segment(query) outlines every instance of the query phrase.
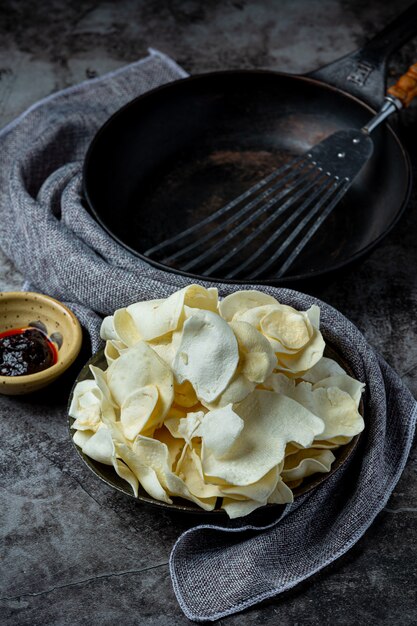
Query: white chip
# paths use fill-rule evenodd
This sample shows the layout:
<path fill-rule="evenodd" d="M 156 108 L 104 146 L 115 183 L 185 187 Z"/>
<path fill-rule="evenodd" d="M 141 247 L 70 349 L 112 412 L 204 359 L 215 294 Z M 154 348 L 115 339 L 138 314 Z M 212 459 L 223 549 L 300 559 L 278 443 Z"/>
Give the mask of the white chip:
<path fill-rule="evenodd" d="M 184 481 L 170 470 L 169 463 L 169 452 L 167 446 L 161 442 L 150 438 L 143 437 L 139 435 L 133 445 L 133 451 L 137 457 L 145 466 L 154 470 L 162 486 L 169 495 L 178 496 L 190 500 L 194 502 L 206 510 L 211 510 L 215 507 L 216 497 L 211 497 L 204 499 L 198 498 L 191 493 Z"/>
<path fill-rule="evenodd" d="M 277 300 L 271 296 L 262 292 L 255 290 L 248 290 L 244 291 L 239 291 L 229 295 L 219 302 L 219 308 L 220 314 L 225 320 L 232 321 L 236 314 L 244 314 L 247 310 L 264 305 L 274 305 L 278 304 Z"/>
<path fill-rule="evenodd" d="M 207 402 L 212 402 L 224 391 L 235 373 L 239 360 L 238 344 L 235 336 L 228 324 L 217 315 L 210 311 L 197 310 L 194 314 L 185 321 L 180 345 L 173 364 L 173 371 L 178 382 L 182 383 L 186 380 L 190 381 L 198 398 Z"/>
<path fill-rule="evenodd" d="M 181 324 L 183 317 L 183 309 L 185 305 L 193 308 L 216 311 L 217 307 L 218 296 L 217 289 L 213 288 L 207 289 L 198 285 L 190 285 L 172 294 L 172 295 L 165 299 L 146 301 L 133 304 L 127 307 L 127 311 L 131 317 L 140 336 L 145 340 L 152 340 L 163 336 L 168 333 L 175 331 Z"/>
<path fill-rule="evenodd" d="M 172 403 L 174 395 L 173 382 L 173 376 L 171 370 L 145 342 L 140 341 L 125 352 L 115 361 L 110 365 L 106 373 L 108 386 L 114 399 L 120 407 L 132 393 L 149 385 L 153 385 L 158 389 L 159 399 L 157 406 L 158 411 L 153 423 L 157 424 L 162 422 Z"/>
<path fill-rule="evenodd" d="M 323 420 L 325 424 L 325 429 L 317 439 L 325 440 L 340 436 L 353 437 L 364 429 L 364 421 L 358 410 L 358 402 L 357 391 L 363 387 L 361 383 L 354 381 L 359 387 L 352 385 L 355 397 L 354 399 L 345 391 L 333 386 L 320 386 L 324 381 L 313 387 L 310 383 L 301 382 L 297 385 L 283 374 L 272 374 L 268 379 L 267 384 L 276 392 L 292 398 Z M 348 381 L 347 386 L 352 387 Z M 326 380 L 332 381 L 332 378 Z"/>
<path fill-rule="evenodd" d="M 316 436 L 323 432 L 324 424 L 322 420 L 290 398 L 268 391 L 256 390 L 234 409 L 244 422 L 244 426 L 241 433 L 228 453 L 220 458 L 213 449 L 206 449 L 203 438 L 202 459 L 203 470 L 206 475 L 221 478 L 233 485 L 248 485 L 255 482 L 261 478 L 284 458 L 286 444 L 292 440 L 306 447 L 310 446 Z"/>
<path fill-rule="evenodd" d="M 296 454 L 292 455 L 285 460 L 284 468 L 281 475 L 284 481 L 296 481 L 304 478 L 316 473 L 328 473 L 335 458 L 334 454 L 329 449 L 316 449 L 311 448 L 303 450 L 299 450 Z"/>
<path fill-rule="evenodd" d="M 160 420 L 160 413 L 155 410 L 159 397 L 158 388 L 154 385 L 146 385 L 135 390 L 125 399 L 121 406 L 120 420 L 123 427 L 124 433 L 127 439 L 132 440 L 139 434 L 145 430 L 157 425 Z"/>
<path fill-rule="evenodd" d="M 125 307 L 116 311 L 113 317 L 113 323 L 117 336 L 126 346 L 131 347 L 139 341 L 141 340 L 141 336 L 137 329 L 131 316 Z"/>
<path fill-rule="evenodd" d="M 214 410 L 207 413 L 202 421 L 200 432 L 206 449 L 214 452 L 217 458 L 224 456 L 232 447 L 241 433 L 244 425 L 243 420 L 233 411 L 231 403 L 225 407 Z"/>
<path fill-rule="evenodd" d="M 329 377 L 342 374 L 346 374 L 342 367 L 334 360 L 323 356 L 319 361 L 302 376 L 303 380 L 314 384 L 320 381 Z"/>
<path fill-rule="evenodd" d="M 237 339 L 240 355 L 239 368 L 241 372 L 249 381 L 257 383 L 262 383 L 272 372 L 277 364 L 277 360 L 274 352 L 269 342 L 256 328 L 245 322 L 231 322 L 230 325 Z"/>

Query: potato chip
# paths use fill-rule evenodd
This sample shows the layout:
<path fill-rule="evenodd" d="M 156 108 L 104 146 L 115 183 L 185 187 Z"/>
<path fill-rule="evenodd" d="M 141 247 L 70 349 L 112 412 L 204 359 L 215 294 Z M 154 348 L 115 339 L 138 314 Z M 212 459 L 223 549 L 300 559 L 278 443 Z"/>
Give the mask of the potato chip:
<path fill-rule="evenodd" d="M 244 516 L 248 515 L 255 510 L 261 506 L 267 503 L 260 503 L 254 500 L 246 500 L 238 501 L 234 499 L 230 498 L 224 497 L 222 503 L 221 508 L 225 510 L 228 515 L 230 519 L 235 519 Z"/>
<path fill-rule="evenodd" d="M 119 338 L 115 330 L 114 325 L 114 316 L 108 316 L 103 319 L 100 330 L 100 337 L 106 341 L 109 340 L 118 340 Z"/>
<path fill-rule="evenodd" d="M 127 439 L 132 440 L 139 434 L 145 430 L 157 425 L 160 420 L 160 412 L 156 409 L 159 397 L 158 388 L 154 385 L 146 385 L 135 390 L 129 394 L 122 403 L 120 420 L 123 427 L 123 431 Z"/>
<path fill-rule="evenodd" d="M 363 419 L 358 410 L 356 401 L 346 392 L 336 387 L 313 387 L 310 383 L 300 382 L 297 386 L 294 381 L 282 374 L 272 374 L 266 382 L 275 392 L 286 395 L 299 403 L 323 420 L 325 424 L 325 429 L 318 439 L 323 440 L 331 439 L 338 436 L 353 437 L 364 429 Z"/>
<path fill-rule="evenodd" d="M 89 430 L 76 430 L 72 437 L 73 440 L 76 445 L 82 449 L 83 447 L 91 437 L 93 435 L 95 431 Z M 74 426 L 71 427 L 74 428 Z"/>
<path fill-rule="evenodd" d="M 141 340 L 141 336 L 137 329 L 133 319 L 125 307 L 114 312 L 113 323 L 116 334 L 119 340 L 124 343 L 127 347 L 131 347 Z"/>
<path fill-rule="evenodd" d="M 269 304 L 275 305 L 278 304 L 277 300 L 273 297 L 260 291 L 252 290 L 247 290 L 243 291 L 239 291 L 229 295 L 219 302 L 219 311 L 221 316 L 227 321 L 232 321 L 236 314 L 243 314 L 250 309 Z"/>
<path fill-rule="evenodd" d="M 276 340 L 285 348 L 293 352 L 297 351 L 306 345 L 309 341 L 312 335 L 312 326 L 307 315 L 295 310 L 290 306 L 280 305 L 275 307 L 263 317 L 260 323 L 261 330 L 266 336 Z"/>
<path fill-rule="evenodd" d="M 154 431 L 153 437 L 159 441 L 167 446 L 169 454 L 169 466 L 172 471 L 174 471 L 178 460 L 184 447 L 184 442 L 181 438 L 177 438 L 173 437 L 167 428 L 164 426 Z"/>
<path fill-rule="evenodd" d="M 135 496 L 138 497 L 138 489 L 139 483 L 138 479 L 125 463 L 125 462 L 115 456 L 113 459 L 113 466 L 117 474 L 124 480 L 129 483 Z"/>
<path fill-rule="evenodd" d="M 108 465 L 114 464 L 112 460 L 115 455 L 115 449 L 111 431 L 107 427 L 102 426 L 85 442 L 82 448 L 83 452 L 91 458 L 101 463 Z"/>
<path fill-rule="evenodd" d="M 354 401 L 357 408 L 359 406 L 360 400 L 365 387 L 364 384 L 348 375 L 343 373 L 326 378 L 318 382 L 313 387 L 313 391 L 321 387 L 327 388 L 334 387 L 346 392 Z"/>
<path fill-rule="evenodd" d="M 145 342 L 140 341 L 126 351 L 115 361 L 109 367 L 106 373 L 107 383 L 113 397 L 121 407 L 130 394 L 141 388 L 153 385 L 158 389 L 159 396 L 156 408 L 158 413 L 154 415 L 153 422 L 156 425 L 162 422 L 172 403 L 174 395 L 172 371 Z"/>
<path fill-rule="evenodd" d="M 219 489 L 221 490 L 221 494 L 227 497 L 232 497 L 241 496 L 247 499 L 256 501 L 262 504 L 266 504 L 267 500 L 275 490 L 278 482 L 280 479 L 279 470 L 278 466 L 275 466 L 264 476 L 256 482 L 249 485 L 241 486 L 232 485 L 228 486 L 221 486 Z"/>
<path fill-rule="evenodd" d="M 101 413 L 102 395 L 94 380 L 84 380 L 78 384 L 74 390 L 69 411 L 69 415 L 76 419 L 73 425 L 73 429 L 84 430 L 96 430 L 101 422 Z"/>
<path fill-rule="evenodd" d="M 96 366 L 90 365 L 89 368 L 94 378 L 96 384 L 102 394 L 103 404 L 103 416 L 106 411 L 110 411 L 110 406 L 112 410 L 113 409 L 112 413 L 109 417 L 113 423 L 115 420 L 115 412 L 117 412 L 118 406 L 114 399 L 108 386 L 106 373 Z"/>
<path fill-rule="evenodd" d="M 181 341 L 182 333 L 181 331 L 175 331 L 164 336 L 152 340 L 147 343 L 170 368 L 172 368 L 172 364 L 176 354 Z"/>
<path fill-rule="evenodd" d="M 269 497 L 267 501 L 270 504 L 288 504 L 294 502 L 294 496 L 290 487 L 281 479 L 280 479 L 277 484 L 276 488 Z"/>
<path fill-rule="evenodd" d="M 75 420 L 72 427 L 79 430 L 97 430 L 102 422 L 107 423 L 112 423 L 116 421 L 116 417 L 115 406 L 105 381 L 103 371 L 90 365 L 90 369 L 94 376 L 94 380 L 90 380 L 82 381 L 74 390 L 69 413 Z"/>
<path fill-rule="evenodd" d="M 334 360 L 324 356 L 302 376 L 303 380 L 314 384 L 322 380 L 331 376 L 342 374 L 346 374 L 343 368 Z"/>
<path fill-rule="evenodd" d="M 145 466 L 154 470 L 162 486 L 169 495 L 181 497 L 190 500 L 194 502 L 206 510 L 212 510 L 216 502 L 216 497 L 203 498 L 198 498 L 191 493 L 183 480 L 169 469 L 169 453 L 166 445 L 156 440 L 144 437 L 139 435 L 133 445 L 133 451 Z"/>
<path fill-rule="evenodd" d="M 288 443 L 285 449 L 285 458 L 286 458 L 291 455 L 297 453 L 301 448 L 302 450 L 302 446 L 293 442 L 289 442 L 291 443 Z"/>
<path fill-rule="evenodd" d="M 194 389 L 189 381 L 185 380 L 182 384 L 174 383 L 174 401 L 178 406 L 186 408 L 190 408 L 196 405 L 199 401 L 197 397 Z"/>
<path fill-rule="evenodd" d="M 124 461 L 128 467 L 137 478 L 141 485 L 149 495 L 157 500 L 172 504 L 172 501 L 166 491 L 162 486 L 155 470 L 147 463 L 142 461 L 139 454 L 138 456 L 128 445 L 121 443 L 115 445 L 115 449 L 118 457 Z"/>
<path fill-rule="evenodd" d="M 244 422 L 244 427 L 227 455 L 219 457 L 216 450 L 208 448 L 203 437 L 202 458 L 203 471 L 205 475 L 219 477 L 234 485 L 247 485 L 255 482 L 261 478 L 284 458 L 286 444 L 291 441 L 295 441 L 306 447 L 310 445 L 316 436 L 323 432 L 324 424 L 322 420 L 293 400 L 280 394 L 262 390 L 256 390 L 241 403 L 233 409 Z"/>
<path fill-rule="evenodd" d="M 216 498 L 222 495 L 221 489 L 217 485 L 207 482 L 203 474 L 200 455 L 195 450 L 187 447 L 181 465 L 179 476 L 184 482 L 191 494 L 200 499 Z"/>
<path fill-rule="evenodd" d="M 207 289 L 198 285 L 189 285 L 165 299 L 154 300 L 141 302 L 128 306 L 127 311 L 131 317 L 138 332 L 143 340 L 152 340 L 165 335 L 176 330 L 180 325 L 184 305 L 195 308 L 213 311 L 217 310 L 218 293 L 216 288 Z"/>
<path fill-rule="evenodd" d="M 236 371 L 239 359 L 238 344 L 235 336 L 228 324 L 212 311 L 195 310 L 194 314 L 185 321 L 183 328 L 181 343 L 173 363 L 173 371 L 178 382 L 182 383 L 187 379 L 192 385 L 198 398 L 203 401 L 212 402 L 224 391 Z"/>
<path fill-rule="evenodd" d="M 330 450 L 326 449 L 321 450 L 309 448 L 310 449 L 301 450 L 296 454 L 292 455 L 285 459 L 284 468 L 282 472 L 282 478 L 285 482 L 290 481 L 296 481 L 304 478 L 316 473 L 326 473 L 330 471 L 332 463 L 335 459 L 334 455 Z"/>
<path fill-rule="evenodd" d="M 244 400 L 255 388 L 257 384 L 248 380 L 240 371 L 239 366 L 235 373 L 235 374 L 226 388 L 215 401 L 211 402 L 202 401 L 202 403 L 207 409 L 212 410 L 226 406 L 229 404 L 235 404 Z"/>
<path fill-rule="evenodd" d="M 267 339 L 258 331 L 252 326 L 246 322 L 231 322 L 230 325 L 237 339 L 240 358 L 239 365 L 241 373 L 251 382 L 262 383 L 272 372 L 277 364 L 277 360 L 273 350 Z"/>
<path fill-rule="evenodd" d="M 221 459 L 232 447 L 241 433 L 244 426 L 244 421 L 233 411 L 231 403 L 225 407 L 210 411 L 202 418 L 200 432 L 206 448 L 215 452 L 217 458 Z"/>
<path fill-rule="evenodd" d="M 217 312 L 218 306 L 218 292 L 217 288 L 209 288 L 207 289 L 199 285 L 193 284 L 184 288 L 184 306 L 215 312 Z"/>
<path fill-rule="evenodd" d="M 277 368 L 293 376 L 302 374 L 320 360 L 323 354 L 325 344 L 318 326 L 318 307 L 314 306 L 304 312 L 300 312 L 286 305 L 276 304 L 270 304 L 249 309 L 244 314 L 236 313 L 233 321 L 243 321 L 249 323 L 263 333 L 270 343 L 278 359 Z"/>
<path fill-rule="evenodd" d="M 198 412 L 193 412 L 187 413 L 187 417 L 179 419 L 178 431 L 178 435 L 184 439 L 187 444 L 190 444 L 192 438 L 197 436 L 201 436 L 201 427 L 204 420 L 205 416 L 204 412 L 200 411 Z"/>
<path fill-rule="evenodd" d="M 107 340 L 104 351 L 105 356 L 108 366 L 120 356 L 123 351 L 127 349 L 127 347 L 124 343 L 119 340 Z"/>

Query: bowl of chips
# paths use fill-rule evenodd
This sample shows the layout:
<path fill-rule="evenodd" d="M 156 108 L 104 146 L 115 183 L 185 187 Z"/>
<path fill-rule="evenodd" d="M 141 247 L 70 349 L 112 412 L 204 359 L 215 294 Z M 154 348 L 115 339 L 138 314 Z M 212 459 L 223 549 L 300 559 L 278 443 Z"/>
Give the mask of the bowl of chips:
<path fill-rule="evenodd" d="M 320 311 L 316 305 L 303 312 L 280 303 L 273 297 L 258 291 L 239 291 L 219 301 L 217 290 L 191 285 L 166 298 L 135 303 L 114 313 L 103 321 L 101 334 L 106 343 L 105 350 L 96 354 L 82 370 L 71 393 L 69 405 L 70 427 L 74 443 L 82 459 L 96 475 L 114 488 L 142 501 L 176 510 L 227 515 L 231 518 L 242 517 L 263 506 L 283 505 L 318 485 L 341 466 L 352 453 L 364 426 L 362 395 L 364 385 L 355 379 L 343 357 L 324 341 L 320 328 Z"/>

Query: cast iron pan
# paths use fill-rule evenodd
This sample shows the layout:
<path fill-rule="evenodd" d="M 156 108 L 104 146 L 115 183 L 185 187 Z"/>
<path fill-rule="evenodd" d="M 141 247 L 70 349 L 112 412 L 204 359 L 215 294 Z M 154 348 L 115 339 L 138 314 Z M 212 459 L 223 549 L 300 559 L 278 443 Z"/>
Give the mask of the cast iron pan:
<path fill-rule="evenodd" d="M 232 71 L 209 73 L 175 81 L 138 97 L 112 116 L 95 137 L 86 156 L 84 171 L 84 193 L 93 216 L 111 236 L 136 255 L 146 260 L 142 252 L 201 220 L 287 160 L 302 153 L 336 130 L 362 127 L 380 106 L 385 95 L 387 58 L 417 31 L 417 2 L 390 25 L 362 48 L 325 67 L 307 75 L 296 75 L 267 71 Z M 291 268 L 288 276 L 276 280 L 272 272 L 256 282 L 270 284 L 295 284 L 342 269 L 367 253 L 382 240 L 396 223 L 406 206 L 411 188 L 411 176 L 408 156 L 392 127 L 385 125 L 373 133 L 375 147 L 374 154 L 348 193 Z M 154 262 L 157 267 L 198 279 L 202 277 Z M 221 283 L 222 275 L 209 277 Z M 250 281 L 240 280 L 234 282 L 244 284 Z"/>

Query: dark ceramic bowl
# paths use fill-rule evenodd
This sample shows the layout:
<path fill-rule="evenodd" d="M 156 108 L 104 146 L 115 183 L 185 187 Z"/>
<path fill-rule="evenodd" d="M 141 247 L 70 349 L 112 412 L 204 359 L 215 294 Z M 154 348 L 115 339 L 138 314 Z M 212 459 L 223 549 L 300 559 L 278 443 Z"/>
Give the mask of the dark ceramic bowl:
<path fill-rule="evenodd" d="M 139 484 L 139 493 L 138 498 L 135 497 L 129 484 L 117 475 L 112 466 L 102 464 L 85 455 L 79 447 L 73 444 L 82 460 L 95 475 L 111 487 L 131 498 L 175 512 L 191 513 L 205 516 L 209 515 L 222 516 L 227 514 L 223 509 L 216 508 L 212 511 L 206 511 L 189 501 L 173 496 L 173 504 L 169 504 L 156 500 L 148 495 L 146 491 Z M 301 485 L 293 490 L 294 498 L 299 497 L 314 489 L 335 473 L 350 458 L 357 446 L 360 437 L 360 433 L 352 439 L 349 443 L 333 451 L 336 458 L 332 465 L 330 472 L 324 474 L 319 473 L 306 478 Z M 68 409 L 71 403 L 75 385 L 84 380 L 93 378 L 89 366 L 93 365 L 103 370 L 107 369 L 107 363 L 102 349 L 88 361 L 81 371 L 75 382 L 69 398 Z M 325 355 L 337 361 L 345 370 L 349 374 L 353 376 L 352 370 L 336 350 L 326 345 Z M 69 427 L 71 439 L 73 432 L 71 428 L 75 420 L 69 416 Z M 362 399 L 358 410 L 364 417 L 364 407 Z M 257 511 L 267 508 L 280 506 L 273 504 L 260 507 Z"/>

